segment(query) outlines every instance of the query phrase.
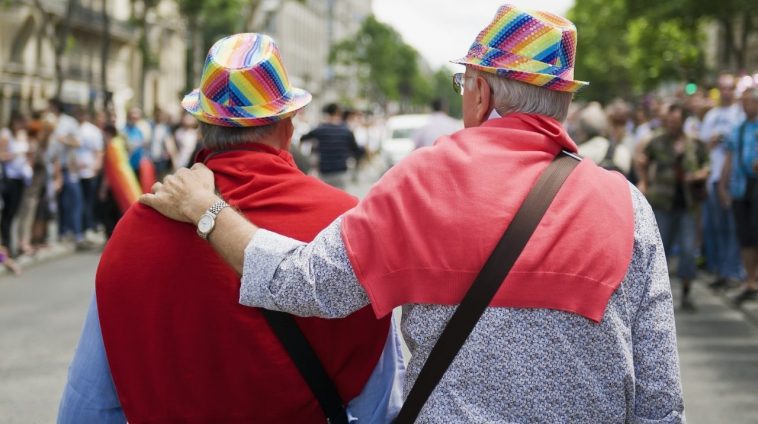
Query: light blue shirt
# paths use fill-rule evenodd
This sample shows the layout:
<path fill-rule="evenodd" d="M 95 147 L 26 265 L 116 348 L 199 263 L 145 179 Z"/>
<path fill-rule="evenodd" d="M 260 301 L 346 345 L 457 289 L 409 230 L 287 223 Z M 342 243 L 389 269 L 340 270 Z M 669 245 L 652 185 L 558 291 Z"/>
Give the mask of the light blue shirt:
<path fill-rule="evenodd" d="M 745 119 L 744 111 L 740 105 L 736 103 L 727 107 L 717 107 L 710 110 L 705 116 L 700 129 L 700 138 L 702 142 L 709 143 L 711 138 L 716 135 L 723 136 L 726 140 L 737 125 Z M 707 186 L 710 187 L 720 179 L 721 174 L 726 154 L 726 143 L 722 142 L 715 146 L 709 153 L 709 160 L 711 170 Z"/>
<path fill-rule="evenodd" d="M 754 121 L 743 120 L 740 124 L 735 127 L 727 142 L 726 150 L 732 154 L 732 165 L 730 183 L 730 192 L 735 199 L 740 199 L 744 197 L 747 185 L 747 177 L 755 178 L 756 174 L 753 170 L 753 163 L 758 157 L 758 120 Z M 741 154 L 737 153 L 741 144 L 742 149 Z M 740 144 L 740 135 L 742 139 Z"/>
<path fill-rule="evenodd" d="M 81 337 L 69 369 L 68 378 L 58 412 L 58 424 L 99 423 L 97 424 L 122 424 L 127 422 L 120 404 L 109 367 L 106 355 L 98 317 L 96 301 L 94 295 L 85 320 Z M 389 334 L 382 354 L 362 393 L 348 404 L 347 409 L 353 423 L 356 419 L 360 423 L 390 423 L 397 414 L 402 403 L 402 386 L 405 370 L 400 341 L 393 318 Z"/>

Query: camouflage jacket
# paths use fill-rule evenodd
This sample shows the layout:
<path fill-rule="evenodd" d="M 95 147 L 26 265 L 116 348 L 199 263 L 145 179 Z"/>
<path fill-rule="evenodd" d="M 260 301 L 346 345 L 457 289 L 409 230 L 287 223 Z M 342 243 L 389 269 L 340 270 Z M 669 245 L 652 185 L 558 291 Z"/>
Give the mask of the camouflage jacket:
<path fill-rule="evenodd" d="M 708 157 L 703 144 L 697 140 L 688 137 L 685 142 L 685 147 L 680 160 L 674 148 L 675 140 L 671 135 L 665 133 L 654 137 L 644 149 L 648 162 L 647 174 L 648 178 L 648 184 L 646 196 L 653 208 L 667 211 L 674 210 L 675 203 L 677 180 L 684 179 L 684 175 L 699 171 L 707 166 Z M 688 210 L 696 207 L 705 189 L 704 183 L 683 183 L 685 206 Z"/>

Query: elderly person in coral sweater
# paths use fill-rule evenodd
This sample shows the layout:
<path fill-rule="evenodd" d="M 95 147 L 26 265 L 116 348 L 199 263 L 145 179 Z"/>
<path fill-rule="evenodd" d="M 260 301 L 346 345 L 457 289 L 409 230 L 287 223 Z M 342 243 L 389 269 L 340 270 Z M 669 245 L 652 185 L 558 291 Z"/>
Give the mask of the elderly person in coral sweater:
<path fill-rule="evenodd" d="M 403 334 L 412 353 L 404 389 L 408 395 L 451 316 L 536 181 L 561 151 L 576 152 L 577 147 L 562 127 L 573 93 L 587 83 L 573 79 L 577 30 L 571 22 L 553 14 L 504 5 L 459 62 L 467 71 L 454 77 L 456 89 L 463 94 L 464 130 L 439 138 L 432 148 L 419 149 L 387 173 L 356 207 L 337 219 L 308 244 L 262 229 L 227 207 L 217 217 L 208 241 L 242 276 L 240 303 L 307 316 L 343 317 L 370 304 L 377 316 L 386 316 L 396 307 L 403 307 Z M 473 331 L 416 415 L 400 413 L 400 422 L 527 422 L 677 423 L 684 421 L 672 302 L 665 258 L 654 215 L 644 197 L 621 176 L 583 159 L 568 177 Z M 140 200 L 173 219 L 194 223 L 220 198 L 214 192 L 213 174 L 201 165 L 173 176 Z"/>

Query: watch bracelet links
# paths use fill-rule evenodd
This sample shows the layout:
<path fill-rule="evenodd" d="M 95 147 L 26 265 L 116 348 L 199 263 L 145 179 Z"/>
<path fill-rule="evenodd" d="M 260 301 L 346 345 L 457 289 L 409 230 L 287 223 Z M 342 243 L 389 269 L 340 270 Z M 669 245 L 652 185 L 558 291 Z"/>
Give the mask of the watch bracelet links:
<path fill-rule="evenodd" d="M 209 208 L 207 212 L 211 214 L 215 217 L 217 217 L 220 212 L 225 208 L 230 206 L 226 201 L 222 200 L 218 200 Z"/>

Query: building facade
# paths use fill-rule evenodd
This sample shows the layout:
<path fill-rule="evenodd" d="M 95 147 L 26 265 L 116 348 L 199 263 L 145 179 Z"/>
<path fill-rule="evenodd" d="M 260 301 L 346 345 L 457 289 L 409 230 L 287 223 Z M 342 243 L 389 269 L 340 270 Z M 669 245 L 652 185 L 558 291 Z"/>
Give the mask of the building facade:
<path fill-rule="evenodd" d="M 324 104 L 346 98 L 355 99 L 355 103 L 360 103 L 357 79 L 339 80 L 335 79 L 336 71 L 329 63 L 329 53 L 333 45 L 357 33 L 363 22 L 372 12 L 372 0 L 307 0 L 303 2 L 272 0 L 263 4 L 253 23 L 248 27 L 272 36 L 279 46 L 292 83 L 307 90 L 313 94 L 314 98 L 312 105 L 303 112 L 312 123 L 319 119 L 321 109 Z M 346 73 L 341 69 L 340 74 Z"/>
<path fill-rule="evenodd" d="M 65 32 L 66 20 L 70 0 L 15 0 L 0 10 L 0 124 L 5 125 L 12 109 L 28 113 L 46 108 L 47 101 L 58 93 L 64 103 L 102 109 L 106 96 L 118 117 L 122 117 L 127 107 L 133 105 L 142 106 L 149 114 L 159 105 L 165 103 L 170 112 L 178 113 L 178 97 L 184 86 L 185 30 L 173 0 L 163 0 L 147 15 L 148 43 L 154 52 L 171 51 L 171 55 L 151 54 L 155 59 L 144 73 L 142 67 L 143 58 L 139 44 L 141 32 L 130 20 L 134 13 L 134 4 L 128 0 L 76 0 L 71 10 L 68 31 L 61 57 L 62 84 L 58 90 L 59 80 L 56 70 L 56 49 Z M 110 35 L 106 52 L 103 48 L 105 41 L 103 6 L 107 9 Z M 106 65 L 106 79 L 103 85 L 102 73 L 104 56 Z"/>

